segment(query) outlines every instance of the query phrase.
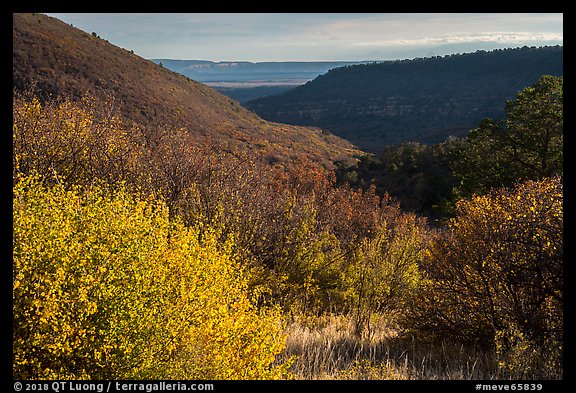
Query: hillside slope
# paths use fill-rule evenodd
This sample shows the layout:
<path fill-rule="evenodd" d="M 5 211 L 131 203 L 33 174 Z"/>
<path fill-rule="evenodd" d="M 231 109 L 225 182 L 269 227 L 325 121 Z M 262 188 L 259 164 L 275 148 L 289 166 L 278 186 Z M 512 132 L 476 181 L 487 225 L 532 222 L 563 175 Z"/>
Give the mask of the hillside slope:
<path fill-rule="evenodd" d="M 506 100 L 514 97 L 518 91 L 534 83 L 542 74 L 563 75 L 563 46 L 537 48 L 521 48 L 436 57 L 348 66 L 334 69 L 306 84 L 280 95 L 260 98 L 244 104 L 267 120 L 322 127 L 354 143 L 362 149 L 374 152 L 381 151 L 385 146 L 410 141 L 429 143 L 440 142 L 450 135 L 463 136 L 468 130 L 477 126 L 480 120 L 486 117 L 498 118 L 503 116 Z"/>
<path fill-rule="evenodd" d="M 250 151 L 252 155 L 269 160 L 284 160 L 308 158 L 326 165 L 337 159 L 350 155 L 354 150 L 350 143 L 321 130 L 267 122 L 229 98 L 206 86 L 140 57 L 127 50 L 117 47 L 98 37 L 96 33 L 88 34 L 57 19 L 40 14 L 13 14 L 13 85 L 16 90 L 24 90 L 33 85 L 36 94 L 43 97 L 60 96 L 77 99 L 89 94 L 99 99 L 113 98 L 125 118 L 137 122 L 150 132 L 159 126 L 186 127 L 195 138 L 210 138 L 225 150 Z"/>

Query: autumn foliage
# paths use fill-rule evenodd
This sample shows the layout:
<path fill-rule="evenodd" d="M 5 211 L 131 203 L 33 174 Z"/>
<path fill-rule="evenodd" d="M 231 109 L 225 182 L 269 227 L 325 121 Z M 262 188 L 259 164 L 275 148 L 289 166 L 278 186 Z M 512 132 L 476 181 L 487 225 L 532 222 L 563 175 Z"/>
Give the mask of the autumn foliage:
<path fill-rule="evenodd" d="M 451 220 L 446 231 L 438 234 L 421 265 L 427 277 L 420 288 L 417 305 L 412 308 L 412 323 L 423 332 L 447 335 L 494 348 L 500 357 L 502 367 L 515 378 L 540 378 L 555 373 L 560 367 L 562 357 L 563 311 L 563 202 L 562 183 L 560 177 L 522 183 L 512 190 L 500 189 L 483 196 L 476 196 L 469 200 L 461 200 L 457 206 L 457 217 Z"/>
<path fill-rule="evenodd" d="M 15 93 L 13 101 L 13 316 L 13 376 L 18 379 L 170 379 L 249 379 L 290 378 L 290 361 L 278 361 L 285 345 L 287 321 L 329 314 L 349 317 L 358 340 L 371 341 L 378 321 L 385 319 L 397 334 L 448 339 L 478 347 L 493 355 L 495 375 L 502 378 L 560 378 L 562 369 L 563 261 L 563 197 L 561 176 L 538 177 L 529 181 L 517 181 L 513 187 L 492 189 L 456 202 L 455 216 L 444 226 L 431 228 L 422 217 L 404 211 L 387 193 L 378 196 L 374 185 L 361 191 L 337 182 L 333 171 L 303 157 L 264 163 L 241 151 L 216 149 L 217 141 L 196 141 L 185 128 L 166 126 L 153 132 L 117 117 L 113 101 L 100 102 L 88 97 L 77 103 L 66 99 L 41 102 L 35 98 Z"/>
<path fill-rule="evenodd" d="M 273 310 L 276 304 L 286 312 L 318 313 L 328 309 L 357 312 L 359 333 L 364 328 L 365 316 L 380 310 L 358 303 L 357 285 L 344 276 L 352 273 L 366 243 L 388 241 L 402 232 L 404 221 L 423 228 L 413 215 L 406 215 L 390 200 L 381 200 L 372 193 L 334 187 L 334 176 L 329 171 L 307 161 L 263 167 L 241 154 L 215 155 L 209 145 L 198 145 L 181 129 L 167 129 L 165 135 L 152 139 L 115 117 L 113 112 L 100 111 L 89 98 L 78 104 L 65 100 L 42 105 L 39 101 L 18 96 L 14 99 L 14 289 L 15 373 L 22 378 L 170 377 L 187 378 L 267 378 L 281 375 L 281 369 L 270 366 L 281 347 L 281 322 Z"/>
<path fill-rule="evenodd" d="M 282 367 L 270 367 L 275 355 L 283 348 L 282 325 L 277 312 L 272 309 L 255 309 L 247 291 L 248 274 L 230 254 L 232 239 L 224 245 L 216 243 L 215 229 L 186 227 L 170 219 L 165 204 L 156 200 L 139 200 L 121 188 L 112 190 L 102 186 L 66 190 L 60 184 L 47 189 L 36 177 L 25 177 L 14 188 L 14 374 L 17 379 L 107 379 L 176 378 L 234 379 L 269 378 L 282 376 Z"/>

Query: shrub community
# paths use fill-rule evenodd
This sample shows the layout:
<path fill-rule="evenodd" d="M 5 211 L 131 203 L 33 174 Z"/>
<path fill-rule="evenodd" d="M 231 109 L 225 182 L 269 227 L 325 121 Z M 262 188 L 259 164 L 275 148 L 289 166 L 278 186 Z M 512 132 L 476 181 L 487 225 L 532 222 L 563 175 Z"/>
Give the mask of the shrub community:
<path fill-rule="evenodd" d="M 539 83 L 522 91 L 509 106 L 509 122 L 488 127 L 486 121 L 459 144 L 451 160 L 488 147 L 494 151 L 493 169 L 506 170 L 506 183 L 471 182 L 471 164 L 461 162 L 451 174 L 461 185 L 446 197 L 451 212 L 442 225 L 431 227 L 425 218 L 402 209 L 397 201 L 373 184 L 358 188 L 335 173 L 304 159 L 263 164 L 242 152 L 217 153 L 210 143 L 197 143 L 184 128 L 166 127 L 162 134 L 148 134 L 140 126 L 117 117 L 113 103 L 86 98 L 76 102 L 65 99 L 42 102 L 26 94 L 13 94 L 13 346 L 13 374 L 15 379 L 141 379 L 283 379 L 300 377 L 301 359 L 290 354 L 288 333 L 298 320 L 334 315 L 349 321 L 350 335 L 367 344 L 378 339 L 377 328 L 382 320 L 400 341 L 413 336 L 432 343 L 442 337 L 490 355 L 483 361 L 496 378 L 562 378 L 563 225 L 562 156 L 561 78 L 544 77 Z M 391 367 L 401 359 L 356 359 L 346 370 L 335 371 L 336 377 L 406 378 L 412 376 Z M 547 126 L 549 141 L 544 146 L 541 142 L 542 124 Z"/>
<path fill-rule="evenodd" d="M 121 187 L 114 189 L 98 184 L 67 189 L 61 183 L 50 187 L 43 185 L 38 175 L 20 179 L 14 190 L 14 368 L 17 379 L 167 379 L 267 378 L 281 375 L 282 367 L 269 367 L 276 353 L 284 347 L 282 328 L 277 309 L 257 309 L 251 302 L 247 289 L 247 274 L 231 254 L 231 244 L 217 243 L 215 231 L 188 227 L 176 220 L 170 220 L 166 204 L 154 199 L 138 199 Z"/>

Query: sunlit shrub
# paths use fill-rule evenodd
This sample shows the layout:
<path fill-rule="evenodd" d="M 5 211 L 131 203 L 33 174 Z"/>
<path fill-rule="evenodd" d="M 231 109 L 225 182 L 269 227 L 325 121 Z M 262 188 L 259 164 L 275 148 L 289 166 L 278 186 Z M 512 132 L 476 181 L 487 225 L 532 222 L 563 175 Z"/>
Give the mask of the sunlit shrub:
<path fill-rule="evenodd" d="M 413 306 L 411 323 L 421 331 L 447 335 L 479 343 L 496 351 L 503 363 L 502 368 L 512 373 L 514 377 L 555 377 L 561 371 L 563 318 L 563 207 L 562 179 L 554 178 L 520 183 L 512 190 L 498 190 L 484 196 L 475 196 L 469 200 L 461 200 L 457 205 L 457 217 L 450 221 L 447 231 L 439 236 L 430 250 L 423 266 L 426 276 L 426 283 L 420 293 L 420 302 Z M 515 365 L 508 361 L 522 359 L 532 364 Z M 531 363 L 538 358 L 537 366 Z"/>
<path fill-rule="evenodd" d="M 211 228 L 190 229 L 169 218 L 166 206 L 154 198 L 140 200 L 119 186 L 113 189 L 97 185 L 81 188 L 75 186 L 68 190 L 58 184 L 48 189 L 36 177 L 23 177 L 14 185 L 13 292 L 13 374 L 15 379 L 96 379 L 100 378 L 221 379 L 277 378 L 284 375 L 285 366 L 271 366 L 276 354 L 283 350 L 284 340 L 278 312 L 271 309 L 256 309 L 247 295 L 248 274 L 230 255 L 233 239 L 219 245 Z"/>
<path fill-rule="evenodd" d="M 145 152 L 142 133 L 135 125 L 128 124 L 117 116 L 113 101 L 101 102 L 86 96 L 80 103 L 69 100 L 53 100 L 41 103 L 38 99 L 17 94 L 13 99 L 13 167 L 16 172 L 27 174 L 34 171 L 42 175 L 46 179 L 57 172 L 61 180 L 67 184 L 88 184 L 96 178 L 112 183 L 120 181 L 127 181 L 142 188 L 146 184 L 147 178 L 143 165 L 142 156 Z"/>

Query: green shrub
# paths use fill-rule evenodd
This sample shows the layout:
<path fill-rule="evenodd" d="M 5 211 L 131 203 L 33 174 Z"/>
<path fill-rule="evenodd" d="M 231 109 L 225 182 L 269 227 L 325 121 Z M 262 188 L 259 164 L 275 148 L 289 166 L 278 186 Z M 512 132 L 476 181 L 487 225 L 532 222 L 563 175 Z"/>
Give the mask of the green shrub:
<path fill-rule="evenodd" d="M 420 284 L 419 263 L 426 246 L 428 237 L 425 228 L 420 220 L 413 214 L 396 212 L 394 215 L 390 208 L 386 220 L 376 232 L 373 238 L 365 238 L 355 251 L 351 261 L 343 272 L 343 284 L 347 303 L 355 318 L 356 333 L 360 336 L 365 334 L 369 337 L 373 334 L 371 321 L 376 314 L 385 315 L 391 324 L 395 323 L 398 313 L 403 313 L 407 303 Z"/>

